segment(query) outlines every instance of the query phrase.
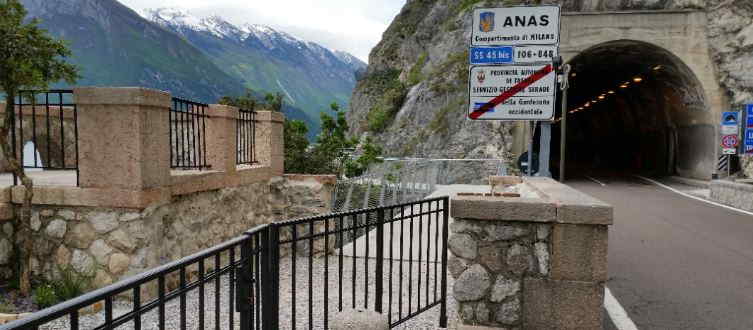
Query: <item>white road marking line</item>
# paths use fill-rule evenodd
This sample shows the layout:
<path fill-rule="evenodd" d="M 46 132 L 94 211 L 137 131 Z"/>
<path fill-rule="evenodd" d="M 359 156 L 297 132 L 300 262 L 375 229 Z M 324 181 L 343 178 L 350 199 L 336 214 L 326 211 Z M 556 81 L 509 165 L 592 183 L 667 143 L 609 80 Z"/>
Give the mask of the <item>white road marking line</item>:
<path fill-rule="evenodd" d="M 595 183 L 602 185 L 600 186 L 605 186 L 607 185 L 598 180 L 590 176 L 587 176 L 586 174 L 586 178 L 590 179 L 592 181 L 597 182 Z"/>
<path fill-rule="evenodd" d="M 719 203 L 711 201 L 695 196 L 683 192 L 654 180 L 638 175 L 634 175 L 637 177 L 644 180 L 661 187 L 684 196 L 690 198 L 704 202 L 709 204 L 727 209 L 748 215 L 753 216 L 753 212 L 751 212 L 739 209 Z"/>
<path fill-rule="evenodd" d="M 637 330 L 637 328 L 633 321 L 630 319 L 626 312 L 613 295 L 608 287 L 605 287 L 604 307 L 607 311 L 612 322 L 618 330 Z"/>

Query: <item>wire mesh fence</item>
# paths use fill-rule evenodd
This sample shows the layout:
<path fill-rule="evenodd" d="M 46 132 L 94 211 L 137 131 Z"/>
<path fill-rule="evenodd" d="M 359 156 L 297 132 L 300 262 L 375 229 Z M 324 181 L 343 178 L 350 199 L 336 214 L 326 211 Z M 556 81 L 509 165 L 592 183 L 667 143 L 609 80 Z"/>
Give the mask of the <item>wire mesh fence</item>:
<path fill-rule="evenodd" d="M 362 208 L 376 207 L 419 200 L 424 198 L 436 190 L 436 185 L 469 184 L 487 184 L 489 175 L 507 175 L 506 161 L 499 159 L 386 159 L 381 163 L 373 166 L 365 173 L 358 177 L 338 180 L 333 195 L 333 211 L 338 212 Z"/>

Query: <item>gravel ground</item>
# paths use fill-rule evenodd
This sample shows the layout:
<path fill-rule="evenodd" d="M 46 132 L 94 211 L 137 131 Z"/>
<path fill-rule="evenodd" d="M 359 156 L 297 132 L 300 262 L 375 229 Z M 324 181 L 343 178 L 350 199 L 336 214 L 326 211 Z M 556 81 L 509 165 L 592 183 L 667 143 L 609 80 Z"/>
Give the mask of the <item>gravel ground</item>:
<path fill-rule="evenodd" d="M 312 306 L 313 329 L 324 329 L 325 286 L 327 289 L 328 319 L 335 317 L 339 308 L 340 288 L 338 255 L 328 257 L 328 275 L 325 282 L 325 258 L 313 259 L 311 276 L 313 285 L 309 297 L 309 267 L 307 258 L 296 258 L 294 277 L 292 257 L 283 257 L 280 261 L 280 329 L 309 329 L 309 298 Z M 420 264 L 403 260 L 402 274 L 399 260 L 384 260 L 384 283 L 383 312 L 391 312 L 391 323 L 409 314 L 417 312 L 418 292 L 420 277 L 420 307 L 433 303 L 435 289 L 439 298 L 440 288 L 435 286 L 435 274 L 441 273 L 441 265 L 424 261 Z M 343 309 L 363 308 L 367 301 L 364 289 L 368 288 L 368 309 L 374 310 L 375 282 L 373 275 L 376 265 L 374 258 L 376 248 L 372 247 L 368 256 L 363 250 L 365 245 L 361 236 L 357 250 L 343 248 L 342 290 Z M 436 306 L 399 325 L 396 329 L 437 329 L 440 306 Z M 229 289 L 228 275 L 221 277 L 220 301 L 220 325 L 222 329 L 230 329 L 228 297 Z M 194 289 L 187 294 L 187 329 L 199 329 L 198 290 Z M 205 329 L 215 328 L 215 288 L 213 282 L 205 287 Z M 166 304 L 166 329 L 180 329 L 179 299 L 174 299 Z M 449 329 L 456 329 L 457 307 L 451 293 L 453 280 L 448 274 L 448 297 L 447 312 Z M 481 186 L 441 186 L 432 196 L 454 195 L 457 191 L 470 192 L 481 192 L 488 188 Z M 104 321 L 104 312 L 79 317 L 81 329 L 88 329 L 101 325 Z M 142 329 L 158 329 L 158 316 L 156 309 L 142 315 Z M 132 311 L 131 303 L 124 300 L 114 302 L 114 317 Z M 40 329 L 68 329 L 68 318 L 64 317 Z M 431 255 L 435 247 L 424 242 L 420 248 L 415 241 L 413 258 L 417 258 L 415 252 L 429 250 Z M 414 232 L 418 232 L 419 227 L 428 229 L 426 220 L 414 223 Z M 239 313 L 234 313 L 234 329 L 238 329 Z M 130 321 L 116 329 L 134 329 Z M 390 263 L 392 267 L 392 290 L 389 290 L 390 278 Z M 356 276 L 355 296 L 353 292 L 354 272 Z M 405 248 L 407 252 L 410 239 L 406 238 Z M 432 231 L 437 231 L 434 217 Z M 295 300 L 295 319 L 293 316 L 293 300 Z M 356 272 L 352 271 L 354 259 L 356 264 Z M 427 275 L 428 281 L 429 298 L 427 301 Z M 389 248 L 385 248 L 385 258 L 389 253 Z M 396 258 L 400 250 L 393 250 Z M 295 296 L 293 292 L 293 282 L 295 278 Z M 437 286 L 442 282 L 436 279 Z M 412 298 L 410 307 L 407 301 Z M 411 226 L 405 225 L 407 231 Z M 408 258 L 406 251 L 404 258 Z"/>
<path fill-rule="evenodd" d="M 293 324 L 292 258 L 281 259 L 280 266 L 280 329 L 309 329 L 309 289 L 308 282 L 309 270 L 307 258 L 296 258 L 295 309 L 295 328 Z M 400 262 L 396 260 L 392 262 L 392 321 L 397 320 L 400 303 L 400 296 L 402 296 L 402 317 L 408 314 L 408 293 L 409 275 L 411 279 L 412 312 L 416 311 L 418 280 L 417 275 L 421 273 L 421 307 L 426 305 L 427 276 L 426 267 L 429 266 L 428 278 L 429 302 L 433 301 L 434 293 L 434 263 L 418 263 L 414 261 L 411 267 L 407 261 L 403 261 L 403 273 L 400 277 Z M 376 264 L 374 259 L 355 258 L 356 264 L 356 294 L 353 300 L 353 258 L 343 257 L 342 296 L 344 310 L 352 308 L 354 301 L 357 308 L 363 308 L 366 301 L 364 289 L 366 283 L 365 268 L 367 263 L 369 268 L 368 287 L 368 296 L 369 310 L 374 308 L 375 281 L 373 275 Z M 313 329 L 324 329 L 325 282 L 323 258 L 313 259 L 312 283 Z M 328 295 L 328 315 L 331 320 L 338 310 L 339 297 L 338 256 L 329 256 L 328 261 Z M 439 316 L 439 305 L 416 316 L 396 328 L 399 329 L 437 329 Z M 187 293 L 187 313 L 188 329 L 199 329 L 198 288 Z M 205 287 L 205 328 L 215 328 L 215 291 L 213 282 Z M 221 311 L 220 324 L 222 329 L 230 329 L 228 315 L 228 296 L 229 288 L 228 275 L 221 277 Z M 180 304 L 177 298 L 166 304 L 166 329 L 180 329 Z M 104 323 L 104 312 L 80 316 L 80 329 L 90 329 Z M 142 315 L 142 329 L 158 329 L 158 315 L 156 309 Z M 383 311 L 388 312 L 390 299 L 388 287 L 390 261 L 384 263 L 384 279 Z M 114 303 L 114 316 L 118 317 L 132 310 L 132 304 L 124 299 Z M 68 329 L 68 318 L 64 317 L 40 328 L 45 329 Z M 450 297 L 448 305 L 449 328 L 454 328 L 456 312 L 455 301 Z M 239 313 L 234 313 L 234 329 L 238 329 Z M 133 329 L 133 324 L 129 322 L 116 329 Z M 448 294 L 452 292 L 452 277 L 448 275 Z M 437 272 L 441 272 L 441 265 L 437 265 Z M 436 287 L 438 296 L 441 291 Z"/>

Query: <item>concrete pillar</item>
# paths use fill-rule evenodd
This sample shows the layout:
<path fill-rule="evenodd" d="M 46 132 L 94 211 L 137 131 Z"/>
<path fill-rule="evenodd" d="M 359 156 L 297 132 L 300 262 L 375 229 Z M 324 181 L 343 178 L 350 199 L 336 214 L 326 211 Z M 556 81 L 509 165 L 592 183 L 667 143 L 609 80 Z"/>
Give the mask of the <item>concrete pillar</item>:
<path fill-rule="evenodd" d="M 238 108 L 230 106 L 213 104 L 209 106 L 208 112 L 209 116 L 206 125 L 206 131 L 207 161 L 212 170 L 217 170 L 232 173 L 236 171 L 236 154 L 237 142 L 236 129 L 238 113 Z"/>
<path fill-rule="evenodd" d="M 256 117 L 256 139 L 255 141 L 257 149 L 256 156 L 260 164 L 271 167 L 272 175 L 283 175 L 284 171 L 284 116 L 281 112 L 267 111 L 258 111 Z"/>
<path fill-rule="evenodd" d="M 169 119 L 168 114 L 171 103 L 170 93 L 143 88 L 115 88 L 83 87 L 74 89 L 74 100 L 78 107 L 79 153 L 79 172 L 80 188 L 111 188 L 127 190 L 144 190 L 168 185 L 170 178 L 170 146 L 168 126 Z"/>
<path fill-rule="evenodd" d="M 607 239 L 608 227 L 612 222 L 612 207 L 549 178 L 525 177 L 522 182 L 512 177 L 491 177 L 494 191 L 502 191 L 514 184 L 522 197 L 497 197 L 470 195 L 461 195 L 451 200 L 451 215 L 454 220 L 447 246 L 452 254 L 448 262 L 448 270 L 455 279 L 452 294 L 458 305 L 460 329 L 481 329 L 464 327 L 462 325 L 532 329 L 601 329 L 604 286 L 607 279 Z"/>

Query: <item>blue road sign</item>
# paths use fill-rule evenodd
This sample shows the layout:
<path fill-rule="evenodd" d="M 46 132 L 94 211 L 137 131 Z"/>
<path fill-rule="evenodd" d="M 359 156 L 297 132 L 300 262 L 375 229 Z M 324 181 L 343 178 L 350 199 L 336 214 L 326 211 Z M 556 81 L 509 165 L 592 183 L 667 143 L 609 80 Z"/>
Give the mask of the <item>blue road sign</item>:
<path fill-rule="evenodd" d="M 745 135 L 743 143 L 744 145 L 744 154 L 753 154 L 753 104 L 747 104 L 746 107 L 746 118 Z"/>
<path fill-rule="evenodd" d="M 722 121 L 722 126 L 738 126 L 739 121 L 738 118 L 738 112 L 723 112 Z"/>
<path fill-rule="evenodd" d="M 499 47 L 472 47 L 469 54 L 470 58 L 470 62 L 472 65 L 479 64 L 505 64 L 514 63 L 514 47 L 510 46 L 501 46 Z"/>

